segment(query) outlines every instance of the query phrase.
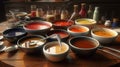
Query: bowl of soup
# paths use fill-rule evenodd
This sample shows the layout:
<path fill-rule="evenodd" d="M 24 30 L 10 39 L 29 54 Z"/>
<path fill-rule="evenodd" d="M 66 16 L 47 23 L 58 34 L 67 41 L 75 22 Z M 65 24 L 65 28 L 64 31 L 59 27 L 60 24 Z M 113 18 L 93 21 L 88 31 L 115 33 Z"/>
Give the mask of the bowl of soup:
<path fill-rule="evenodd" d="M 40 35 L 33 35 L 31 36 L 26 36 L 19 39 L 17 43 L 18 47 L 26 53 L 29 54 L 33 53 L 37 54 L 41 54 L 42 52 L 43 45 L 46 43 L 45 37 Z"/>
<path fill-rule="evenodd" d="M 66 29 L 70 26 L 74 24 L 75 23 L 71 20 L 72 21 L 64 20 L 56 20 L 58 21 L 54 21 L 53 24 L 53 28 L 56 29 Z"/>
<path fill-rule="evenodd" d="M 43 21 L 33 21 L 31 22 L 26 24 L 22 27 L 29 33 L 32 34 L 43 35 L 49 31 L 50 31 L 51 27 L 52 27 L 52 23 L 51 22 Z"/>
<path fill-rule="evenodd" d="M 68 26 L 67 30 L 70 34 L 72 36 L 83 36 L 88 35 L 89 31 L 89 28 L 85 26 L 77 25 L 73 25 L 69 27 Z"/>
<path fill-rule="evenodd" d="M 3 30 L 3 35 L 5 39 L 9 42 L 14 43 L 16 43 L 18 39 L 20 39 L 22 37 L 27 35 L 27 32 L 22 28 L 10 28 L 12 29 L 8 29 L 4 31 Z"/>
<path fill-rule="evenodd" d="M 92 29 L 91 32 L 91 36 L 96 39 L 101 43 L 107 43 L 114 42 L 116 38 L 118 35 L 119 34 L 115 31 L 111 29 L 105 28 L 94 28 L 96 29 Z"/>
<path fill-rule="evenodd" d="M 54 62 L 58 62 L 64 60 L 68 54 L 69 50 L 69 48 L 68 44 L 67 44 L 63 42 L 60 43 L 62 43 L 61 47 L 60 44 L 57 42 L 59 41 L 52 41 L 54 42 L 49 42 L 45 44 L 43 48 L 43 52 L 46 58 L 51 61 Z"/>
<path fill-rule="evenodd" d="M 71 49 L 76 55 L 81 56 L 86 56 L 94 54 L 94 53 L 99 45 L 99 41 L 98 41 L 95 39 L 91 37 L 83 36 L 76 36 L 78 37 L 74 37 L 70 39 L 69 40 L 69 44 Z"/>
<path fill-rule="evenodd" d="M 66 30 L 60 29 L 54 29 L 56 30 L 52 30 L 47 33 L 46 36 L 49 36 L 54 34 L 58 34 L 60 37 L 62 41 L 66 42 L 70 36 L 70 35 Z M 56 37 L 52 37 L 47 40 L 49 41 L 53 41 L 57 40 Z"/>
<path fill-rule="evenodd" d="M 80 25 L 82 25 L 90 27 L 95 24 L 96 24 L 96 21 L 92 19 L 84 18 L 80 18 L 82 19 L 77 19 L 75 20 L 75 24 Z"/>

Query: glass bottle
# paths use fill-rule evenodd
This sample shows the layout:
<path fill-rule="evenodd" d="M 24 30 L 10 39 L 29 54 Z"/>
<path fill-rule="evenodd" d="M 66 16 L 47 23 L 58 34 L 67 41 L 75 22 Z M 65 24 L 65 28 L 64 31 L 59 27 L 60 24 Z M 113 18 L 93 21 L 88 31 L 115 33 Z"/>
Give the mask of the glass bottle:
<path fill-rule="evenodd" d="M 60 20 L 60 9 L 57 9 L 55 10 L 54 11 L 55 20 Z"/>
<path fill-rule="evenodd" d="M 87 17 L 91 19 L 93 18 L 93 14 L 92 5 L 89 5 L 89 8 L 87 12 Z"/>
<path fill-rule="evenodd" d="M 81 7 L 79 14 L 81 18 L 86 18 L 87 16 L 86 6 L 85 8 L 86 4 L 84 2 L 83 4 L 82 2 Z"/>
<path fill-rule="evenodd" d="M 44 14 L 44 12 L 42 8 L 37 8 L 36 11 L 36 17 L 41 17 L 42 18 Z"/>
<path fill-rule="evenodd" d="M 31 5 L 31 17 L 36 17 L 36 5 Z"/>
<path fill-rule="evenodd" d="M 99 7 L 95 7 L 95 9 L 93 15 L 93 19 L 97 21 L 98 23 L 99 19 Z"/>
<path fill-rule="evenodd" d="M 68 19 L 68 11 L 65 9 L 61 11 L 61 20 L 65 20 Z"/>
<path fill-rule="evenodd" d="M 74 10 L 71 16 L 73 16 L 72 20 L 73 19 L 74 20 L 79 18 L 78 6 L 79 5 L 74 5 L 73 8 L 74 6 Z"/>
<path fill-rule="evenodd" d="M 54 11 L 52 10 L 47 10 L 46 16 L 46 20 L 50 22 L 53 22 L 55 19 Z"/>

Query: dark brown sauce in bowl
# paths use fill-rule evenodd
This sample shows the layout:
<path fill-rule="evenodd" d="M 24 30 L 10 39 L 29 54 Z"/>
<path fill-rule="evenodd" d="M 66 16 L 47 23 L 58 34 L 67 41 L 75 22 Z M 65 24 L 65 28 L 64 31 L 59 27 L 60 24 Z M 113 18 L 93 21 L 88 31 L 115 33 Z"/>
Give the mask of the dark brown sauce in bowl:
<path fill-rule="evenodd" d="M 89 40 L 82 39 L 81 40 L 77 40 L 72 44 L 76 47 L 81 48 L 94 48 L 95 46 L 93 42 Z"/>
<path fill-rule="evenodd" d="M 69 40 L 69 44 L 72 51 L 79 56 L 84 56 L 82 57 L 86 56 L 87 57 L 89 55 L 93 55 L 96 51 L 99 46 L 99 42 L 95 39 L 90 37 L 84 36 L 76 36 L 78 37 L 74 37 L 70 39 Z"/>
<path fill-rule="evenodd" d="M 78 48 L 87 49 L 91 48 L 90 49 L 92 48 L 96 48 L 98 46 L 96 44 L 98 43 L 94 42 L 95 41 L 89 38 L 83 38 L 85 37 L 78 38 L 80 37 L 77 38 L 78 37 L 71 39 L 70 44 L 71 42 L 72 47 L 73 46 Z"/>

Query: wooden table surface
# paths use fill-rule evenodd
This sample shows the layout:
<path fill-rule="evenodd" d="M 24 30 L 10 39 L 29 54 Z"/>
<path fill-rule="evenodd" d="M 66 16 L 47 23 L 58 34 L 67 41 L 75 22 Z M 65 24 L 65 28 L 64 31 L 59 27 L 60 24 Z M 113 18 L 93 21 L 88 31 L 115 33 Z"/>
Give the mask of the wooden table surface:
<path fill-rule="evenodd" d="M 68 57 L 67 55 L 66 59 L 60 62 L 53 62 L 49 61 L 45 58 L 43 54 L 39 55 L 30 55 L 26 54 L 22 51 L 20 50 L 19 50 L 12 52 L 8 53 L 2 52 L 4 53 L 0 53 L 0 67 L 120 67 L 120 58 L 118 58 L 109 54 L 103 52 L 98 50 L 96 52 L 93 56 L 89 56 L 85 58 L 75 55 L 72 51 L 70 51 Z M 120 50 L 120 36 L 118 36 L 117 40 L 114 42 L 106 45 L 106 46 L 114 48 Z M 5 40 L 3 40 L 5 44 L 5 45 L 9 46 L 12 45 L 12 44 Z M 8 27 L 6 26 L 1 26 L 0 29 L 0 31 L 5 29 L 6 28 Z M 2 24 L 0 25 L 5 24 L 9 25 L 9 23 L 5 22 L 4 23 L 0 23 Z M 115 53 L 119 56 L 120 56 L 120 53 Z"/>

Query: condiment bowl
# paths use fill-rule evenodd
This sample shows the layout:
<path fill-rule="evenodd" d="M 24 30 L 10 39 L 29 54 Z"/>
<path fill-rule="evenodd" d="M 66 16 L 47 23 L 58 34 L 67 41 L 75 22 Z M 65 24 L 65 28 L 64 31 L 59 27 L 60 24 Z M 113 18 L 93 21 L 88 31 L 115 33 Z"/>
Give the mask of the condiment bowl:
<path fill-rule="evenodd" d="M 84 18 L 80 18 L 82 19 L 77 19 L 75 20 L 75 24 L 80 25 L 91 27 L 96 24 L 96 21 L 92 19 Z"/>
<path fill-rule="evenodd" d="M 16 43 L 18 39 L 20 39 L 22 37 L 27 35 L 27 32 L 22 28 L 10 28 L 12 29 L 8 29 L 4 31 L 3 30 L 3 35 L 6 40 L 12 43 Z"/>
<path fill-rule="evenodd" d="M 91 32 L 91 36 L 96 39 L 101 43 L 109 43 L 114 42 L 116 38 L 118 35 L 119 34 L 115 31 L 111 29 L 105 28 L 94 28 L 96 29 L 92 29 Z"/>
<path fill-rule="evenodd" d="M 59 45 L 58 41 L 54 41 L 52 42 L 48 42 L 48 43 L 44 45 L 43 50 L 43 52 L 46 58 L 51 61 L 54 62 L 58 62 L 64 60 L 68 54 L 69 50 L 69 48 L 68 44 L 67 44 L 63 42 L 61 42 L 62 44 L 60 47 L 60 43 Z"/>
<path fill-rule="evenodd" d="M 70 34 L 72 36 L 83 36 L 88 35 L 89 31 L 89 28 L 85 26 L 77 25 L 73 25 L 69 27 L 68 26 L 67 30 Z"/>
<path fill-rule="evenodd" d="M 29 54 L 33 53 L 37 54 L 41 54 L 42 52 L 43 45 L 46 43 L 45 37 L 44 37 L 40 35 L 34 35 L 30 36 L 26 36 L 19 39 L 17 43 L 18 47 L 19 48 L 25 52 L 25 53 Z"/>
<path fill-rule="evenodd" d="M 56 30 L 52 30 L 47 33 L 46 36 L 50 36 L 51 35 L 56 34 L 60 35 L 61 40 L 65 42 L 67 41 L 67 40 L 70 36 L 70 35 L 66 30 L 60 29 L 54 29 Z M 54 37 L 50 38 L 49 37 L 48 41 L 53 41 L 58 40 Z"/>
<path fill-rule="evenodd" d="M 72 21 L 64 20 L 56 20 L 58 21 L 54 21 L 53 24 L 53 28 L 56 29 L 66 29 L 70 26 L 74 24 L 74 21 L 70 20 Z"/>
<path fill-rule="evenodd" d="M 94 54 L 94 53 L 98 47 L 99 46 L 99 42 L 95 39 L 91 37 L 83 36 L 76 36 L 78 37 L 74 37 L 70 39 L 69 40 L 69 44 L 72 51 L 79 56 L 86 56 Z"/>
<path fill-rule="evenodd" d="M 52 23 L 47 21 L 31 21 L 31 22 L 24 25 L 23 27 L 28 33 L 38 35 L 43 35 L 50 31 L 51 27 L 52 27 Z"/>

